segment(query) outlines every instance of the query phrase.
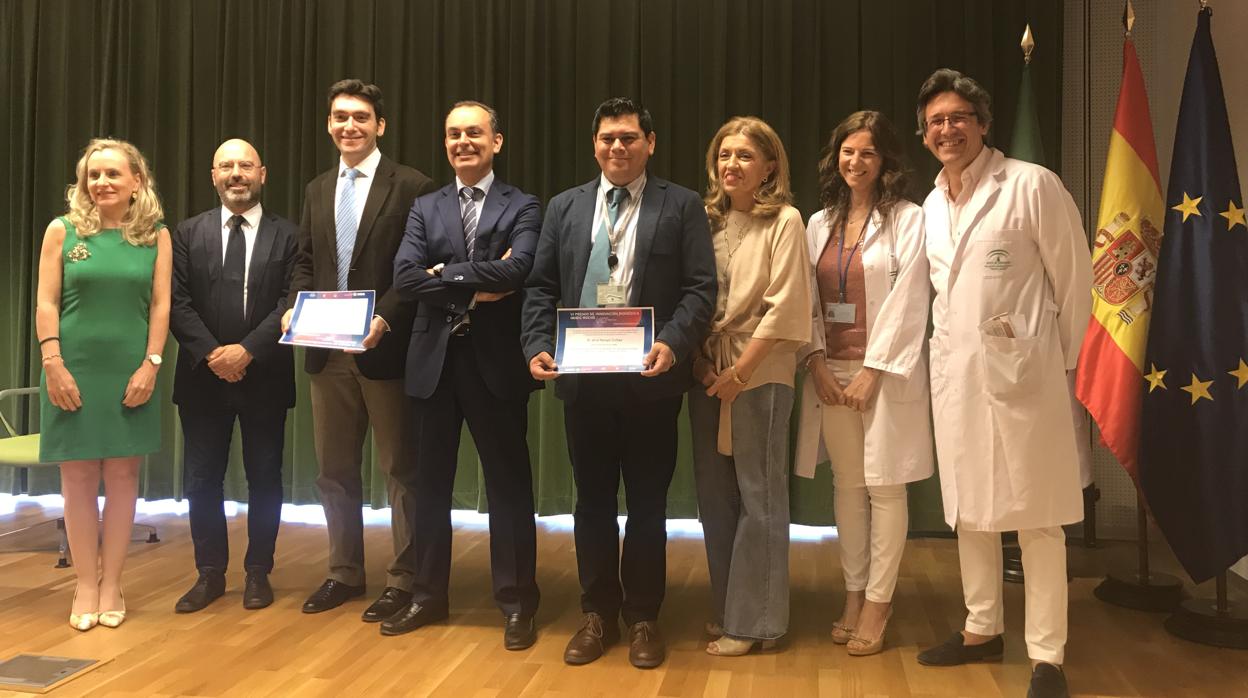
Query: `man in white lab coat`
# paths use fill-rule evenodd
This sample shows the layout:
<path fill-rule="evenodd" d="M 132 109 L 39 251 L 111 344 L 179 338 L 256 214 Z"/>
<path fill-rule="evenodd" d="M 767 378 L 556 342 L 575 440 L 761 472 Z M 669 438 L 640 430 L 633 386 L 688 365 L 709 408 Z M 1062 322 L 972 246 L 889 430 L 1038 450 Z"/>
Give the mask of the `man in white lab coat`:
<path fill-rule="evenodd" d="M 1090 312 L 1092 279 L 1089 250 L 1076 206 L 1057 176 L 1043 167 L 1008 158 L 984 142 L 991 124 L 990 96 L 978 83 L 954 70 L 937 70 L 920 89 L 917 113 L 922 141 L 944 166 L 924 204 L 928 259 L 935 292 L 931 346 L 931 385 L 938 460 L 946 522 L 957 531 L 967 617 L 963 631 L 917 657 L 922 664 L 943 666 L 1000 659 L 1003 651 L 1002 554 L 999 532 L 1017 529 L 1026 573 L 1026 645 L 1033 667 L 1029 696 L 1068 696 L 1062 665 L 1067 631 L 1067 571 L 1063 526 L 1083 519 L 1080 476 L 1066 371 L 1074 368 Z"/>

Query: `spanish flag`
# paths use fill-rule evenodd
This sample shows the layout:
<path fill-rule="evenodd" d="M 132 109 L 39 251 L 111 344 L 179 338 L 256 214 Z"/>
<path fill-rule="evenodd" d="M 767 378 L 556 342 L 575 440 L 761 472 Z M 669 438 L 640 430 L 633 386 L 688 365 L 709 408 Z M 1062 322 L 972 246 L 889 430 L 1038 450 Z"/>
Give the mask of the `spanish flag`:
<path fill-rule="evenodd" d="M 1152 126 L 1143 77 L 1130 35 L 1124 40 L 1122 81 L 1109 148 L 1092 257 L 1094 274 L 1092 315 L 1079 358 L 1076 393 L 1099 427 L 1102 440 L 1133 478 L 1137 473 L 1137 450 L 1139 441 L 1144 363 L 1164 212 Z"/>

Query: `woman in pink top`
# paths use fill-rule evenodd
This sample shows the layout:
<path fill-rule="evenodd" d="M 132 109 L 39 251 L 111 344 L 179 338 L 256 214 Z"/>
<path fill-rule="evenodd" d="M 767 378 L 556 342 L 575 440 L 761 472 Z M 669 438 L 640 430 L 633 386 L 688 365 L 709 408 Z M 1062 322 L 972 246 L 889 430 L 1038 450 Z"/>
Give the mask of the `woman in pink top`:
<path fill-rule="evenodd" d="M 846 590 L 844 612 L 833 626 L 832 641 L 847 645 L 850 655 L 870 655 L 881 651 L 908 526 L 906 483 L 931 476 L 933 466 L 925 340 L 930 293 L 921 208 L 903 198 L 907 183 L 898 140 L 892 127 L 879 112 L 864 111 L 851 114 L 833 132 L 827 153 L 819 166 L 823 209 L 810 218 L 806 236 L 818 286 L 815 335 L 805 365 L 809 372 L 802 392 L 796 474 L 813 477 L 821 435 L 831 461 L 835 486 L 834 503 Z"/>

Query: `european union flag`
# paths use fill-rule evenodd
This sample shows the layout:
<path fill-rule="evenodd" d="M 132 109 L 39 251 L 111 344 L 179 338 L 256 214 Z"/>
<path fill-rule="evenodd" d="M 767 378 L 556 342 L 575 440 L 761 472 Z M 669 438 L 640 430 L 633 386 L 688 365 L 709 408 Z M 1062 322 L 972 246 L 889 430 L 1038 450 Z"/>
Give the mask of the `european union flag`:
<path fill-rule="evenodd" d="M 1248 297 L 1248 234 L 1221 80 L 1210 31 L 1211 9 L 1200 10 L 1184 85 L 1167 194 L 1164 233 L 1158 262 L 1152 323 L 1148 340 L 1140 449 L 1139 481 L 1149 507 L 1183 567 L 1197 583 L 1219 574 L 1248 553 Z"/>

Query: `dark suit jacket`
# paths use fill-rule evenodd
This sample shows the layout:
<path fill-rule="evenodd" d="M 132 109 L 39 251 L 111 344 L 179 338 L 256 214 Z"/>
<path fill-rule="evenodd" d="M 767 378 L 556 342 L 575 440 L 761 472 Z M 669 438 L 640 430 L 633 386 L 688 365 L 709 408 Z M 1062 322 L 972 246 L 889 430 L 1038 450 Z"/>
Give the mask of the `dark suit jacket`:
<path fill-rule="evenodd" d="M 716 266 L 709 224 L 701 198 L 695 192 L 650 175 L 643 192 L 637 227 L 629 306 L 654 306 L 657 340 L 666 343 L 674 352 L 677 364 L 664 374 L 649 378 L 634 374 L 626 376 L 634 396 L 643 401 L 678 396 L 692 385 L 691 354 L 706 336 L 716 302 Z M 548 205 L 533 267 L 525 288 L 522 337 L 527 360 L 543 351 L 555 354 L 556 307 L 578 307 L 592 242 L 591 229 L 600 179 L 596 179 L 557 195 Z M 565 375 L 556 379 L 556 395 L 567 402 L 577 399 L 578 375 Z"/>
<path fill-rule="evenodd" d="M 357 233 L 348 280 L 350 290 L 376 290 L 377 298 L 374 312 L 386 321 L 390 329 L 373 349 L 354 355 L 359 371 L 369 379 L 394 379 L 402 376 L 415 304 L 402 300 L 392 286 L 394 258 L 403 235 L 406 216 L 415 198 L 433 189 L 433 182 L 418 170 L 396 163 L 382 155 L 371 186 Z M 334 167 L 316 177 L 307 185 L 299 231 L 298 253 L 291 291 L 291 304 L 298 291 L 337 291 L 337 257 L 334 209 L 339 166 L 336 162 Z M 323 369 L 331 350 L 308 348 L 305 357 L 305 369 L 310 373 L 318 373 Z"/>
<path fill-rule="evenodd" d="M 240 390 L 246 403 L 285 408 L 295 406 L 292 347 L 278 344 L 281 317 L 288 307 L 288 297 L 296 254 L 297 228 L 293 223 L 265 210 L 260 220 L 248 269 L 246 312 L 247 335 L 240 343 L 254 356 L 243 380 L 234 386 L 220 379 L 207 366 L 205 357 L 222 343 L 215 338 L 220 327 L 218 295 L 223 264 L 221 207 L 217 207 L 179 223 L 172 238 L 173 268 L 170 327 L 180 346 L 176 365 L 173 401 L 179 405 L 191 400 L 226 400 L 227 391 Z"/>
<path fill-rule="evenodd" d="M 468 306 L 475 291 L 515 292 L 501 300 L 479 304 L 471 312 L 471 342 L 483 380 L 497 399 L 523 399 L 542 384 L 531 378 L 520 342 L 520 317 L 523 285 L 531 268 L 541 225 L 539 199 L 495 178 L 482 205 L 476 236 L 474 260 L 467 261 L 458 191 L 453 183 L 417 199 L 410 210 L 405 234 L 395 261 L 395 287 L 402 298 L 418 302 L 407 356 L 406 393 L 423 400 L 434 392 L 442 372 L 450 330 Z M 440 276 L 432 276 L 425 271 L 439 263 L 446 264 Z M 511 253 L 507 260 L 500 259 L 510 248 Z"/>

